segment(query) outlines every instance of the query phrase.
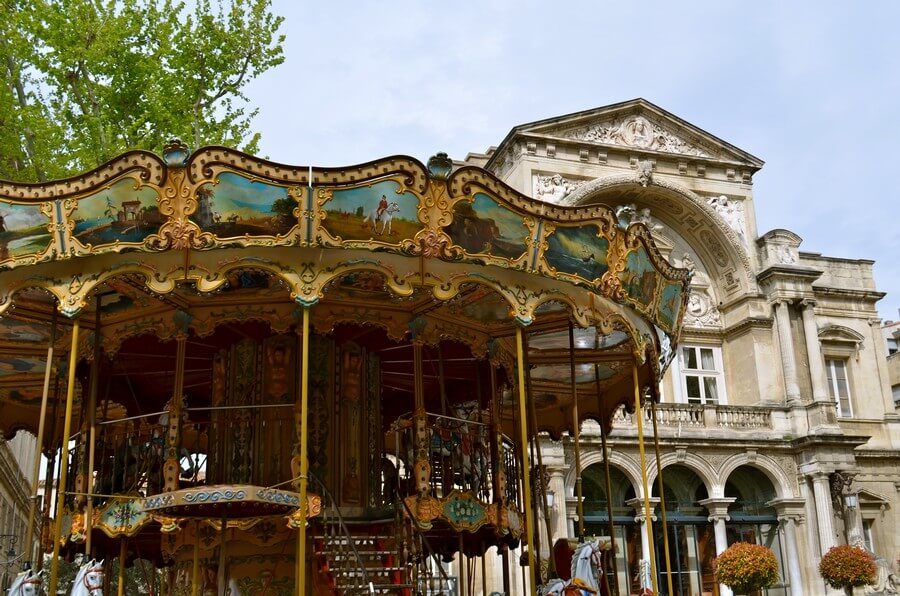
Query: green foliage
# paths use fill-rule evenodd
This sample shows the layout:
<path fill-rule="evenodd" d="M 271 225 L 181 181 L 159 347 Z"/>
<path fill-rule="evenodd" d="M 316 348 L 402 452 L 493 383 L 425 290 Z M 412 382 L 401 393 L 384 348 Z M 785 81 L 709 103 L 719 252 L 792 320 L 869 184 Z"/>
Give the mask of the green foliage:
<path fill-rule="evenodd" d="M 738 542 L 726 549 L 715 561 L 715 571 L 717 580 L 731 588 L 736 594 L 744 594 L 772 586 L 779 581 L 778 565 L 775 555 L 769 548 L 760 545 Z"/>
<path fill-rule="evenodd" d="M 92 168 L 131 148 L 161 151 L 165 141 L 176 135 L 197 147 L 204 144 L 225 144 L 256 153 L 260 134 L 251 132 L 251 121 L 257 110 L 249 109 L 243 91 L 249 81 L 283 61 L 282 46 L 285 36 L 277 34 L 283 19 L 271 13 L 269 0 L 197 0 L 189 5 L 173 0 L 3 0 L 0 16 L 0 45 L 4 83 L 0 88 L 0 178 L 28 181 L 58 178 Z"/>

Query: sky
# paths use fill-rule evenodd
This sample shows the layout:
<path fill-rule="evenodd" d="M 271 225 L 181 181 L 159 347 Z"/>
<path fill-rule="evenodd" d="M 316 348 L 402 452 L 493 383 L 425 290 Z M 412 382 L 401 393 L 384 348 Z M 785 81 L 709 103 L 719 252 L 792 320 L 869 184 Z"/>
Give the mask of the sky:
<path fill-rule="evenodd" d="M 877 304 L 883 319 L 900 319 L 900 225 L 894 155 L 900 141 L 900 39 L 900 2 L 665 2 L 542 2 L 526 0 L 459 2 L 302 2 L 273 0 L 273 12 L 284 16 L 285 63 L 251 82 L 246 95 L 260 111 L 253 125 L 262 133 L 261 154 L 282 163 L 322 166 L 350 165 L 394 154 L 408 154 L 423 160 L 440 150 L 457 159 L 498 144 L 515 125 L 642 97 L 767 162 L 755 176 L 753 189 L 759 232 L 786 227 L 804 239 L 800 250 L 838 257 L 875 260 L 876 288 L 889 294 Z"/>

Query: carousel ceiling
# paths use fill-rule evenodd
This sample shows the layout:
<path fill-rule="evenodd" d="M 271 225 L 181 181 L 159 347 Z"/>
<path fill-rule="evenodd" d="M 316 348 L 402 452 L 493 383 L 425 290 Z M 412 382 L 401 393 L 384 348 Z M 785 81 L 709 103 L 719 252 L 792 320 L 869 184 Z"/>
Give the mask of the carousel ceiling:
<path fill-rule="evenodd" d="M 515 327 L 528 326 L 532 392 L 538 407 L 561 412 L 572 405 L 571 368 L 574 363 L 576 394 L 589 414 L 598 394 L 629 384 L 633 361 L 643 362 L 642 379 L 657 376 L 678 337 L 690 273 L 671 267 L 662 259 L 642 223 L 624 227 L 606 206 L 564 208 L 536 201 L 514 191 L 482 169 L 466 167 L 451 173 L 451 160 L 439 154 L 426 166 L 409 157 L 393 157 L 349 168 L 299 168 L 271 163 L 220 147 L 206 147 L 189 156 L 183 145 L 172 143 L 161 158 L 141 151 L 127 154 L 83 176 L 34 186 L 0 182 L 0 397 L 4 433 L 32 427 L 43 389 L 48 345 L 52 339 L 58 355 L 69 350 L 71 323 L 77 317 L 83 329 L 78 354 L 90 360 L 96 340 L 107 357 L 105 367 L 116 403 L 128 411 L 143 409 L 135 395 L 166 395 L 175 352 L 167 340 L 189 333 L 196 360 L 187 364 L 186 383 L 208 384 L 210 358 L 202 346 L 216 346 L 248 324 L 265 324 L 265 332 L 286 333 L 295 327 L 300 307 L 310 307 L 315 332 L 330 333 L 339 325 L 375 326 L 399 346 L 413 337 L 435 347 L 451 340 L 467 347 L 470 358 L 492 358 L 508 367 L 515 361 Z M 58 356 L 49 375 L 51 395 L 65 385 Z M 569 353 L 569 322 L 574 322 L 573 357 Z M 564 414 L 546 429 L 560 431 Z M 399 371 L 391 382 L 405 388 Z M 608 415 L 594 406 L 594 417 Z"/>

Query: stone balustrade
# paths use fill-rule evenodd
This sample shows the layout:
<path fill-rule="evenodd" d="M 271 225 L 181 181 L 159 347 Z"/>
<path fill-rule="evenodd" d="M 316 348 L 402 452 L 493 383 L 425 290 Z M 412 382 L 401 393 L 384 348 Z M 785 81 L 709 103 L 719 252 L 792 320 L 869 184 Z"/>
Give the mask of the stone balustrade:
<path fill-rule="evenodd" d="M 733 431 L 751 431 L 770 430 L 775 427 L 772 417 L 772 409 L 765 407 L 688 404 L 682 403 L 661 403 L 656 406 L 657 424 L 660 429 L 678 428 L 684 431 L 718 429 Z M 635 415 L 625 411 L 624 407 L 620 407 L 613 416 L 613 429 L 628 429 L 636 426 Z M 643 409 L 645 425 L 652 424 L 650 409 Z"/>

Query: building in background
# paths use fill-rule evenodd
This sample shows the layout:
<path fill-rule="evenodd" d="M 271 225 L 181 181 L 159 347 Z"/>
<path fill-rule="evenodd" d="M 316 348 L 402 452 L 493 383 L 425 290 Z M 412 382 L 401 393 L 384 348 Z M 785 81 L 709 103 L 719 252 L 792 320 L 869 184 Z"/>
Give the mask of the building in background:
<path fill-rule="evenodd" d="M 22 570 L 23 561 L 27 558 L 27 549 L 25 543 L 34 460 L 36 448 L 36 441 L 34 436 L 26 432 L 19 432 L 9 441 L 0 439 L 0 589 L 6 590 L 9 584 L 9 580 Z M 32 548 L 36 548 L 37 542 L 35 538 Z"/>
<path fill-rule="evenodd" d="M 714 586 L 712 559 L 734 541 L 757 542 L 771 547 L 780 559 L 782 583 L 766 595 L 829 594 L 816 569 L 821 554 L 841 542 L 860 543 L 891 565 L 900 553 L 900 421 L 895 407 L 900 361 L 888 356 L 876 305 L 884 295 L 876 290 L 871 260 L 832 257 L 801 250 L 802 238 L 788 230 L 757 231 L 753 179 L 763 161 L 644 100 L 637 100 L 517 126 L 487 154 L 469 154 L 465 163 L 486 167 L 515 189 L 556 205 L 608 204 L 623 221 L 645 221 L 670 263 L 695 270 L 683 340 L 665 379 L 657 412 L 674 594 L 731 594 L 725 586 Z M 581 435 L 587 533 L 608 535 L 606 499 L 611 498 L 618 551 L 618 581 L 622 594 L 636 592 L 637 563 L 647 548 L 648 528 L 639 499 L 643 495 L 634 416 L 621 411 L 610 437 L 611 496 L 606 494 L 599 427 L 589 424 Z M 543 460 L 548 472 L 553 538 L 575 537 L 575 471 L 572 441 L 543 442 Z M 652 524 L 661 587 L 666 585 L 659 506 Z M 651 455 L 650 480 L 657 503 L 659 494 L 657 466 Z M 867 593 L 886 593 L 884 586 L 873 586 Z"/>

